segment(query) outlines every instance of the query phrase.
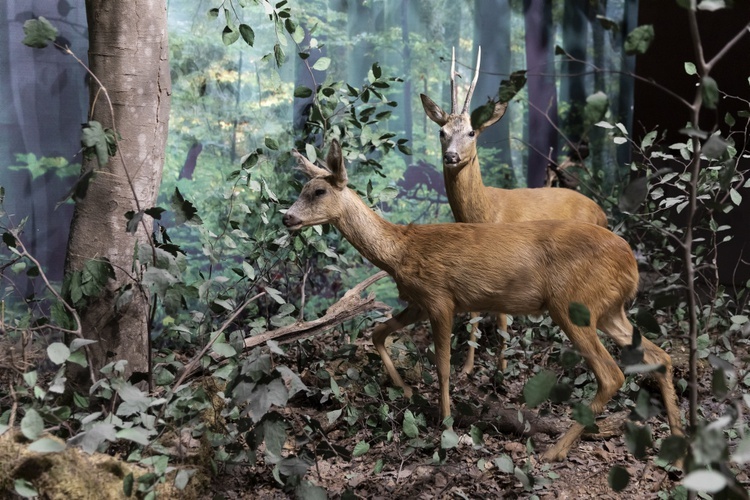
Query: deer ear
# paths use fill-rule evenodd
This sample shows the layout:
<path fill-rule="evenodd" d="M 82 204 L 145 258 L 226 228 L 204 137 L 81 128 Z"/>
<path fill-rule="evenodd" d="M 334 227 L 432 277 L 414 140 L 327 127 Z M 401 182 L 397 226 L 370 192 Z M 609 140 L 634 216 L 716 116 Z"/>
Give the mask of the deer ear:
<path fill-rule="evenodd" d="M 506 111 L 508 104 L 507 102 L 497 102 L 487 101 L 489 102 L 479 108 L 475 109 L 471 116 L 472 124 L 476 132 L 480 133 L 485 129 L 495 123 L 503 117 Z"/>
<path fill-rule="evenodd" d="M 315 165 L 295 149 L 296 150 L 292 150 L 292 156 L 296 159 L 297 163 L 297 168 L 301 171 L 310 179 L 317 177 L 324 177 L 330 175 L 328 171 Z"/>
<path fill-rule="evenodd" d="M 334 185 L 339 188 L 345 188 L 348 182 L 348 178 L 342 154 L 341 148 L 337 140 L 333 140 L 329 149 L 327 157 L 327 165 L 333 175 Z"/>
<path fill-rule="evenodd" d="M 441 126 L 446 124 L 448 115 L 432 100 L 428 96 L 424 94 L 420 94 L 420 96 L 424 110 L 427 116 L 434 122 Z"/>

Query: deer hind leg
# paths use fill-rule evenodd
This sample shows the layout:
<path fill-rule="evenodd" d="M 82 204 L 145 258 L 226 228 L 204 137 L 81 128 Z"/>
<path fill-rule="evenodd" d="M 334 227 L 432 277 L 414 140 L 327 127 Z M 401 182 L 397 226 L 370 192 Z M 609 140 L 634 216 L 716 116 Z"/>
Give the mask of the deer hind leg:
<path fill-rule="evenodd" d="M 507 361 L 504 356 L 505 344 L 505 339 L 501 334 L 499 337 L 499 343 L 497 348 L 498 352 L 497 360 L 499 368 L 504 371 L 507 369 Z M 503 313 L 496 313 L 497 323 L 497 328 L 502 331 L 507 333 L 508 331 L 507 315 Z"/>
<path fill-rule="evenodd" d="M 659 364 L 665 367 L 664 373 L 652 372 L 652 375 L 655 379 L 660 389 L 672 435 L 683 435 L 679 409 L 677 403 L 677 397 L 673 382 L 673 370 L 671 358 L 665 351 L 643 336 L 641 344 L 644 355 L 644 364 Z M 611 316 L 600 319 L 599 329 L 611 337 L 621 347 L 632 343 L 633 326 L 627 319 L 625 311 L 621 309 Z"/>
<path fill-rule="evenodd" d="M 393 361 L 388 352 L 385 346 L 385 341 L 390 334 L 416 322 L 428 319 L 426 314 L 420 307 L 409 305 L 402 311 L 385 322 L 378 325 L 374 330 L 372 336 L 372 341 L 382 360 L 386 370 L 393 384 L 403 389 L 404 395 L 408 398 L 412 397 L 413 392 L 411 388 L 405 384 L 395 367 Z"/>
<path fill-rule="evenodd" d="M 478 328 L 478 322 L 474 322 L 470 331 L 469 344 L 465 361 L 461 372 L 467 376 L 473 372 L 475 361 L 475 349 L 473 345 L 476 341 L 476 332 Z M 503 372 L 507 367 L 507 361 L 504 357 L 505 339 L 500 335 L 499 340 L 497 360 L 498 366 Z M 496 313 L 497 323 L 498 329 L 507 332 L 507 316 L 502 313 Z M 472 312 L 470 316 L 472 320 L 480 315 Z"/>
<path fill-rule="evenodd" d="M 615 361 L 599 340 L 596 331 L 596 319 L 592 314 L 590 327 L 582 327 L 574 325 L 570 320 L 566 310 L 561 314 L 553 315 L 553 320 L 564 330 L 571 341 L 583 357 L 595 376 L 598 385 L 596 394 L 589 407 L 595 415 L 601 413 L 605 406 L 617 392 L 623 384 L 625 377 Z M 550 448 L 543 454 L 543 459 L 549 461 L 564 460 L 571 448 L 584 432 L 584 426 L 575 421 L 568 431 Z"/>
<path fill-rule="evenodd" d="M 476 343 L 476 332 L 478 329 L 478 321 L 472 322 L 469 338 L 469 343 L 466 358 L 461 372 L 467 376 L 473 372 L 475 360 L 475 349 L 473 344 Z M 479 317 L 479 313 L 475 312 L 469 313 L 472 321 Z"/>
<path fill-rule="evenodd" d="M 436 366 L 438 378 L 440 394 L 440 416 L 442 421 L 451 414 L 450 386 L 449 382 L 450 372 L 450 362 L 451 350 L 450 341 L 453 319 L 453 307 L 446 307 L 430 314 L 430 319 L 436 356 Z"/>

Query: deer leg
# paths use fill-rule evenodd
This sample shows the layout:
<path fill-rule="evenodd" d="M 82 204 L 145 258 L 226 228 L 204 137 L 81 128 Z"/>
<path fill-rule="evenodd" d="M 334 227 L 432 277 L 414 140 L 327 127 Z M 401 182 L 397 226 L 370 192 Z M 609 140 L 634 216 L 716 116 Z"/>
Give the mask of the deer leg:
<path fill-rule="evenodd" d="M 450 341 L 453 318 L 453 307 L 447 307 L 442 310 L 435 313 L 430 314 L 430 319 L 436 356 L 436 364 L 440 393 L 440 415 L 442 421 L 451 414 L 450 388 L 449 382 L 450 372 Z"/>
<path fill-rule="evenodd" d="M 660 389 L 672 435 L 682 436 L 683 434 L 679 409 L 677 403 L 677 397 L 673 382 L 673 370 L 671 358 L 665 351 L 646 338 L 642 338 L 641 344 L 644 355 L 644 363 L 649 364 L 661 364 L 666 368 L 664 373 L 653 372 L 652 375 L 655 379 Z M 600 320 L 599 329 L 611 337 L 621 347 L 632 343 L 633 325 L 628 321 L 625 311 L 622 309 L 613 315 Z"/>
<path fill-rule="evenodd" d="M 498 354 L 497 359 L 499 368 L 504 371 L 507 369 L 507 361 L 504 356 L 505 344 L 505 339 L 503 336 L 499 336 Z M 497 328 L 502 331 L 507 333 L 508 331 L 507 315 L 503 313 L 499 313 L 496 315 L 497 321 Z"/>
<path fill-rule="evenodd" d="M 479 322 L 474 322 L 470 331 L 469 345 L 466 358 L 461 372 L 467 376 L 473 372 L 475 360 L 475 349 L 472 343 L 476 343 L 476 333 Z M 504 371 L 507 367 L 507 361 L 504 357 L 505 339 L 500 335 L 499 342 L 497 360 L 498 367 Z M 502 313 L 496 313 L 497 325 L 500 330 L 507 332 L 507 316 Z M 471 313 L 471 319 L 478 317 L 480 313 Z"/>
<path fill-rule="evenodd" d="M 403 389 L 405 397 L 409 398 L 413 395 L 413 390 L 405 383 L 397 371 L 391 358 L 385 347 L 385 340 L 390 334 L 416 322 L 427 319 L 427 316 L 423 310 L 417 306 L 409 305 L 402 311 L 385 322 L 378 325 L 374 330 L 372 336 L 372 341 L 382 360 L 386 370 L 393 384 Z"/>
<path fill-rule="evenodd" d="M 553 315 L 553 320 L 561 326 L 571 341 L 581 354 L 594 374 L 598 385 L 596 394 L 590 406 L 594 415 L 599 414 L 621 387 L 625 378 L 617 364 L 598 339 L 595 326 L 596 318 L 592 315 L 590 327 L 582 327 L 574 325 L 569 318 L 566 310 L 561 314 Z M 575 422 L 565 434 L 549 449 L 543 455 L 543 459 L 549 461 L 563 460 L 567 455 L 570 449 L 580 437 L 584 431 L 584 426 Z"/>
<path fill-rule="evenodd" d="M 461 371 L 463 374 L 468 375 L 472 373 L 474 368 L 475 350 L 473 344 L 476 343 L 476 332 L 478 329 L 478 322 L 472 322 L 471 327 L 469 341 L 466 358 L 463 367 Z M 479 316 L 479 313 L 473 311 L 470 315 L 471 320 L 473 320 Z"/>

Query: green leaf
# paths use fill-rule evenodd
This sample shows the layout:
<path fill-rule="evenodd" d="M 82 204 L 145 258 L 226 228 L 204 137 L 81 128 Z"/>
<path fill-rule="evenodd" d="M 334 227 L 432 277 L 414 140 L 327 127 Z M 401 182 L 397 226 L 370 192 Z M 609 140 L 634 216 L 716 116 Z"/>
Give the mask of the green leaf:
<path fill-rule="evenodd" d="M 312 65 L 313 69 L 319 71 L 323 71 L 327 70 L 330 65 L 331 61 L 332 60 L 328 57 L 321 57 Z"/>
<path fill-rule="evenodd" d="M 646 426 L 641 426 L 629 421 L 626 424 L 625 441 L 628 449 L 637 459 L 641 459 L 646 456 L 647 448 L 652 445 L 652 441 L 650 428 Z"/>
<path fill-rule="evenodd" d="M 50 360 L 54 363 L 58 365 L 62 364 L 67 360 L 70 355 L 70 350 L 67 345 L 59 342 L 56 342 L 49 345 L 47 349 L 47 354 Z"/>
<path fill-rule="evenodd" d="M 711 109 L 715 109 L 719 100 L 719 91 L 717 83 L 711 76 L 704 76 L 701 80 L 700 90 L 703 98 L 703 102 L 706 108 Z"/>
<path fill-rule="evenodd" d="M 180 469 L 177 473 L 175 477 L 175 487 L 179 490 L 184 490 L 188 483 L 190 478 L 195 474 L 196 470 L 194 469 Z"/>
<path fill-rule="evenodd" d="M 740 205 L 742 201 L 742 197 L 740 193 L 733 188 L 731 188 L 730 191 L 730 197 L 733 203 L 738 206 Z"/>
<path fill-rule="evenodd" d="M 42 453 L 54 453 L 63 451 L 66 447 L 65 443 L 49 438 L 42 438 L 29 445 L 28 450 L 33 452 Z"/>
<path fill-rule="evenodd" d="M 218 342 L 213 344 L 211 350 L 220 356 L 227 358 L 235 356 L 237 353 L 235 349 L 232 345 L 225 343 L 220 343 Z"/>
<path fill-rule="evenodd" d="M 277 67 L 281 67 L 285 61 L 285 57 L 286 57 L 283 50 L 280 45 L 278 43 L 274 45 L 274 55 L 277 66 Z"/>
<path fill-rule="evenodd" d="M 608 476 L 608 483 L 611 488 L 616 492 L 624 490 L 627 486 L 629 482 L 630 476 L 628 472 L 625 468 L 618 466 L 613 466 L 610 470 Z"/>
<path fill-rule="evenodd" d="M 682 436 L 672 435 L 662 440 L 661 447 L 659 451 L 659 458 L 668 462 L 672 463 L 685 456 L 688 446 L 687 440 Z"/>
<path fill-rule="evenodd" d="M 203 222 L 197 212 L 198 212 L 194 205 L 183 197 L 178 188 L 176 187 L 170 201 L 170 205 L 175 215 L 175 225 L 180 226 L 178 225 L 186 224 L 190 226 L 201 225 Z"/>
<path fill-rule="evenodd" d="M 569 305 L 569 316 L 572 322 L 577 326 L 586 327 L 590 326 L 590 312 L 586 306 L 580 303 L 576 302 L 571 302 Z"/>
<path fill-rule="evenodd" d="M 82 339 L 76 338 L 71 342 L 70 346 L 70 350 L 71 352 L 75 352 L 82 347 L 86 345 L 92 344 L 97 342 L 98 341 L 87 339 Z"/>
<path fill-rule="evenodd" d="M 24 416 L 21 422 L 21 431 L 26 438 L 32 441 L 36 440 L 44 430 L 44 423 L 42 418 L 37 411 L 33 409 L 29 409 Z"/>
<path fill-rule="evenodd" d="M 495 101 L 489 100 L 488 102 L 472 111 L 470 116 L 472 128 L 475 130 L 479 129 L 482 125 L 490 119 L 493 115 L 495 107 Z"/>
<path fill-rule="evenodd" d="M 635 213 L 648 195 L 648 183 L 646 177 L 639 177 L 628 184 L 623 191 L 618 202 L 618 206 L 621 211 L 627 213 Z"/>
<path fill-rule="evenodd" d="M 418 426 L 414 415 L 410 410 L 406 410 L 404 414 L 403 427 L 404 434 L 408 437 L 412 439 L 418 437 L 419 433 Z"/>
<path fill-rule="evenodd" d="M 267 148 L 276 152 L 279 148 L 278 142 L 274 139 L 270 137 L 266 137 L 264 141 Z"/>
<path fill-rule="evenodd" d="M 696 75 L 697 71 L 694 63 L 690 62 L 684 62 L 684 67 L 686 74 L 691 75 Z"/>
<path fill-rule="evenodd" d="M 581 403 L 577 403 L 573 408 L 572 415 L 573 419 L 577 422 L 586 427 L 589 427 L 595 424 L 595 418 L 593 413 L 590 407 L 586 405 Z"/>
<path fill-rule="evenodd" d="M 299 86 L 295 87 L 294 93 L 294 97 L 299 98 L 306 98 L 311 97 L 313 93 L 312 89 L 309 88 L 305 86 Z"/>
<path fill-rule="evenodd" d="M 150 440 L 149 436 L 154 432 L 150 431 L 141 427 L 124 428 L 117 432 L 116 437 L 119 439 L 123 439 L 131 441 L 141 445 L 146 446 L 150 444 Z"/>
<path fill-rule="evenodd" d="M 506 454 L 502 454 L 492 461 L 498 468 L 502 472 L 509 474 L 514 472 L 515 466 L 512 459 Z"/>
<path fill-rule="evenodd" d="M 457 446 L 459 439 L 458 435 L 451 429 L 446 429 L 442 431 L 441 440 L 441 449 L 451 449 Z"/>
<path fill-rule="evenodd" d="M 609 106 L 609 101 L 608 96 L 603 92 L 599 91 L 586 97 L 586 103 L 584 109 L 584 119 L 586 127 L 589 127 L 600 122 L 604 119 Z"/>
<path fill-rule="evenodd" d="M 132 496 L 134 483 L 134 476 L 132 472 L 126 475 L 123 479 L 123 492 L 127 498 L 128 497 Z"/>
<path fill-rule="evenodd" d="M 552 372 L 548 370 L 542 370 L 529 380 L 525 385 L 523 390 L 524 400 L 529 408 L 533 408 L 537 406 L 548 399 L 550 392 L 556 381 L 556 375 Z"/>
<path fill-rule="evenodd" d="M 682 485 L 689 490 L 711 493 L 716 493 L 724 489 L 727 485 L 727 478 L 722 474 L 716 471 L 708 470 L 696 470 L 686 475 L 682 481 Z"/>
<path fill-rule="evenodd" d="M 325 489 L 306 480 L 301 482 L 299 486 L 295 490 L 295 497 L 301 500 L 327 500 L 328 496 Z M 345 494 L 340 498 L 346 498 Z"/>
<path fill-rule="evenodd" d="M 239 28 L 239 32 L 242 38 L 249 46 L 253 46 L 254 44 L 255 35 L 253 29 L 249 25 L 245 24 L 240 24 Z"/>
<path fill-rule="evenodd" d="M 643 25 L 636 28 L 628 34 L 624 43 L 625 52 L 629 55 L 642 54 L 647 51 L 655 36 L 653 25 Z"/>
<path fill-rule="evenodd" d="M 502 80 L 498 92 L 499 102 L 509 102 L 525 85 L 527 81 L 526 70 L 516 71 L 511 74 L 508 80 Z"/>
<path fill-rule="evenodd" d="M 382 71 L 380 66 L 378 62 L 374 62 L 371 68 L 372 74 L 373 75 L 375 79 L 380 79 L 382 75 Z"/>
<path fill-rule="evenodd" d="M 357 457 L 361 456 L 365 454 L 369 451 L 370 447 L 369 443 L 368 443 L 364 441 L 359 441 L 355 446 L 352 455 L 352 457 Z"/>
<path fill-rule="evenodd" d="M 222 40 L 224 45 L 228 46 L 234 43 L 239 39 L 240 33 L 227 25 L 223 30 L 222 35 Z"/>
<path fill-rule="evenodd" d="M 725 0 L 701 0 L 701 2 L 697 5 L 697 9 L 711 12 L 719 10 L 726 8 L 726 4 Z"/>
<path fill-rule="evenodd" d="M 303 477 L 311 467 L 312 463 L 300 457 L 290 457 L 282 459 L 278 464 L 279 470 L 283 475 L 289 477 Z"/>
<path fill-rule="evenodd" d="M 23 26 L 23 29 L 25 36 L 22 43 L 33 48 L 44 48 L 51 42 L 55 41 L 58 35 L 58 30 L 45 18 L 40 16 L 38 19 L 31 19 L 26 21 Z"/>
<path fill-rule="evenodd" d="M 24 479 L 16 479 L 14 482 L 14 488 L 16 493 L 21 496 L 25 498 L 33 498 L 38 496 L 39 494 L 30 482 Z"/>
<path fill-rule="evenodd" d="M 99 122 L 91 120 L 82 125 L 81 143 L 87 156 L 95 155 L 100 167 L 104 167 L 108 163 L 109 157 L 114 155 L 115 151 L 113 149 L 115 145 L 113 135 L 111 131 L 107 132 Z"/>

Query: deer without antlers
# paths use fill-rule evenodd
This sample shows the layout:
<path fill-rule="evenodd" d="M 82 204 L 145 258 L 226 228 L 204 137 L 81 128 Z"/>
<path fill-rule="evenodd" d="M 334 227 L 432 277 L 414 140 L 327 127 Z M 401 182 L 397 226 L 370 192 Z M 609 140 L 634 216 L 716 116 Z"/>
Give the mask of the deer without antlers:
<path fill-rule="evenodd" d="M 388 222 L 366 206 L 356 193 L 347 187 L 348 178 L 338 143 L 333 141 L 327 157 L 328 170 L 315 165 L 295 151 L 299 167 L 310 179 L 304 186 L 297 201 L 286 212 L 282 222 L 291 230 L 331 222 L 362 255 L 394 278 L 401 298 L 409 303 L 403 311 L 374 329 L 373 342 L 392 381 L 410 398 L 412 392 L 399 375 L 385 347 L 385 340 L 389 334 L 417 321 L 429 319 L 432 328 L 440 393 L 440 414 L 443 420 L 450 415 L 449 377 L 450 369 L 450 338 L 454 315 L 459 312 L 484 311 L 502 306 L 502 312 L 513 314 L 536 314 L 546 309 L 581 353 L 596 376 L 598 388 L 590 409 L 598 414 L 623 384 L 624 376 L 617 364 L 598 339 L 597 327 L 621 346 L 631 344 L 632 327 L 625 315 L 624 304 L 635 295 L 638 278 L 637 265 L 630 248 L 624 240 L 604 228 L 576 221 L 546 221 L 500 224 L 445 224 L 401 226 Z M 670 358 L 662 349 L 643 338 L 644 362 L 664 365 L 665 372 L 655 374 L 662 393 L 672 433 L 681 433 Z M 583 431 L 584 427 L 575 422 L 562 438 L 544 454 L 544 459 L 563 459 Z M 573 325 L 568 312 L 571 301 L 587 305 L 590 312 L 590 326 Z"/>
<path fill-rule="evenodd" d="M 455 48 L 453 52 L 451 67 L 451 110 L 448 114 L 425 94 L 420 94 L 424 110 L 427 116 L 441 127 L 440 134 L 444 179 L 448 200 L 456 221 L 466 223 L 520 222 L 542 220 L 574 220 L 596 224 L 603 227 L 607 226 L 606 215 L 596 203 L 580 193 L 570 189 L 558 188 L 515 189 L 511 190 L 485 186 L 482 180 L 477 151 L 477 138 L 485 129 L 499 120 L 505 113 L 508 103 L 495 102 L 491 116 L 485 121 L 473 128 L 469 111 L 470 102 L 478 79 L 481 56 L 481 46 L 478 51 L 475 72 L 461 111 L 457 112 L 457 88 L 455 80 Z M 473 324 L 467 356 L 462 371 L 468 374 L 474 369 L 474 347 L 477 324 Z M 498 327 L 507 332 L 507 317 L 503 314 L 496 314 Z M 503 345 L 501 340 L 499 360 L 502 368 L 507 366 L 502 354 Z"/>

